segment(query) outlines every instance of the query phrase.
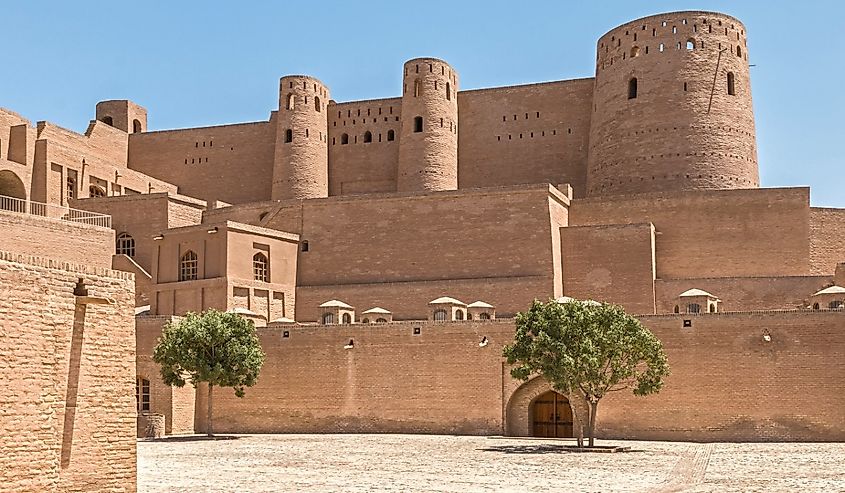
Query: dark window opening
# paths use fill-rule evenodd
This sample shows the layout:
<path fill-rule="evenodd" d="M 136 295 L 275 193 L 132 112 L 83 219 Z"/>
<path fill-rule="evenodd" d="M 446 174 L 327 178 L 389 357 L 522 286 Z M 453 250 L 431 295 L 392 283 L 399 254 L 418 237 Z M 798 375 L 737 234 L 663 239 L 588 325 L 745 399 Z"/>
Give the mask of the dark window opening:
<path fill-rule="evenodd" d="M 395 137 L 395 135 L 394 130 L 388 130 L 387 135 L 387 140 L 389 141 L 393 141 Z"/>
<path fill-rule="evenodd" d="M 414 118 L 414 133 L 418 133 L 423 131 L 423 118 L 420 116 L 418 116 Z"/>
<path fill-rule="evenodd" d="M 364 134 L 363 138 L 363 142 L 366 143 L 371 143 L 372 141 L 372 134 L 370 131 L 366 131 Z"/>
<path fill-rule="evenodd" d="M 733 72 L 728 72 L 727 77 L 727 90 L 729 95 L 735 95 L 736 91 L 735 90 L 735 77 Z"/>
<path fill-rule="evenodd" d="M 292 129 L 286 129 L 285 134 L 285 143 L 289 143 L 292 142 L 293 135 L 292 133 Z"/>
<path fill-rule="evenodd" d="M 629 80 L 628 87 L 628 99 L 633 99 L 637 98 L 638 87 L 638 83 L 637 78 L 633 78 Z"/>
<path fill-rule="evenodd" d="M 348 134 L 345 133 L 341 135 L 341 145 L 345 145 L 348 144 L 349 140 L 349 138 Z"/>

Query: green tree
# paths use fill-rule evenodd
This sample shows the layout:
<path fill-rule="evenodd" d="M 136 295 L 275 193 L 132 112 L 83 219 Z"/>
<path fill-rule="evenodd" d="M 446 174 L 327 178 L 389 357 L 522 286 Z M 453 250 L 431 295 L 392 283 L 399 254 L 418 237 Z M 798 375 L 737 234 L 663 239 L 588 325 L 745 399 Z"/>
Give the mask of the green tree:
<path fill-rule="evenodd" d="M 594 446 L 594 432 L 599 401 L 610 392 L 631 389 L 635 395 L 642 396 L 658 392 L 663 387 L 663 378 L 669 374 L 668 362 L 660 341 L 635 318 L 616 305 L 577 301 L 562 304 L 552 300 L 546 303 L 535 300 L 528 311 L 517 314 L 515 343 L 504 348 L 504 355 L 512 366 L 511 374 L 514 378 L 526 381 L 533 375 L 542 375 L 556 391 L 566 395 L 580 397 L 585 402 L 587 411 L 589 446 Z M 573 412 L 578 407 L 573 403 Z"/>
<path fill-rule="evenodd" d="M 213 437 L 212 405 L 213 386 L 232 387 L 237 397 L 244 397 L 244 387 L 254 386 L 265 359 L 253 322 L 233 313 L 224 313 L 210 309 L 200 314 L 189 313 L 179 321 L 166 323 L 153 353 L 153 359 L 161 368 L 161 375 L 165 384 L 181 387 L 188 381 L 195 387 L 201 382 L 206 382 L 208 386 L 207 419 L 207 435 Z"/>

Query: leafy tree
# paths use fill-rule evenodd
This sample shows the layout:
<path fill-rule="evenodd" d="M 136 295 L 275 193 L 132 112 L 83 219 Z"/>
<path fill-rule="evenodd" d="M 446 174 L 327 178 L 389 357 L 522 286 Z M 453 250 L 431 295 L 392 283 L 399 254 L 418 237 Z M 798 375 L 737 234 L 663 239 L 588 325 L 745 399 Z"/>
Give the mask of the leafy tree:
<path fill-rule="evenodd" d="M 161 375 L 165 384 L 181 387 L 189 380 L 195 388 L 201 381 L 208 384 L 207 435 L 213 437 L 212 407 L 213 386 L 232 387 L 237 397 L 244 397 L 244 387 L 254 386 L 265 359 L 253 322 L 233 313 L 224 313 L 210 309 L 200 314 L 190 313 L 175 323 L 169 322 L 164 326 L 162 335 L 154 349 L 153 360 L 161 366 Z"/>
<path fill-rule="evenodd" d="M 627 314 L 619 306 L 594 302 L 574 301 L 562 304 L 552 300 L 546 303 L 535 300 L 529 310 L 517 315 L 515 343 L 504 348 L 504 355 L 513 367 L 510 375 L 525 382 L 532 375 L 542 375 L 557 392 L 582 398 L 587 407 L 589 446 L 594 446 L 594 432 L 599 401 L 610 392 L 631 389 L 635 395 L 642 396 L 658 392 L 663 385 L 663 378 L 669 374 L 668 362 L 660 341 L 635 318 Z M 578 407 L 573 403 L 573 412 Z"/>

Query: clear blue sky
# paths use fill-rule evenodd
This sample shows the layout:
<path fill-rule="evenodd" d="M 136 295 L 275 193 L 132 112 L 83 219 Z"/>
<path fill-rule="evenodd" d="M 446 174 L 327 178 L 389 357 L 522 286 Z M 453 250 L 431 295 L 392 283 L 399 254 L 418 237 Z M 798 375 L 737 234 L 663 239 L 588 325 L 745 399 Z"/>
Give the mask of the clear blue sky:
<path fill-rule="evenodd" d="M 124 2 L 5 2 L 1 10 L 5 45 L 0 56 L 0 105 L 15 110 L 33 121 L 46 120 L 82 132 L 93 117 L 96 101 L 128 98 L 148 108 L 150 130 L 264 120 L 277 105 L 278 77 L 288 74 L 310 74 L 327 83 L 336 101 L 399 96 L 402 62 L 419 55 L 444 58 L 460 73 L 464 89 L 593 76 L 596 39 L 610 28 L 642 16 L 673 10 L 714 10 L 737 16 L 747 26 L 757 133 L 763 186 L 811 185 L 813 205 L 845 207 L 845 158 L 841 147 L 845 134 L 845 51 L 841 48 L 845 2 L 835 1 L 547 1 L 303 1 L 269 2 L 205 1 L 144 1 Z"/>

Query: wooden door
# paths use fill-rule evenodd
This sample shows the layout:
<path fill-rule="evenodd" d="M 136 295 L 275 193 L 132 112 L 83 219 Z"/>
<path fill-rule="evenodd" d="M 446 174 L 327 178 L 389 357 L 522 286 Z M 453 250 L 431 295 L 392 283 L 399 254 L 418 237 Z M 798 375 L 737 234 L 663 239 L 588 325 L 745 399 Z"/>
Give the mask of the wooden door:
<path fill-rule="evenodd" d="M 573 422 L 571 409 L 568 400 L 562 395 L 554 391 L 550 391 L 535 399 L 533 406 L 533 436 L 538 437 L 573 437 Z"/>

